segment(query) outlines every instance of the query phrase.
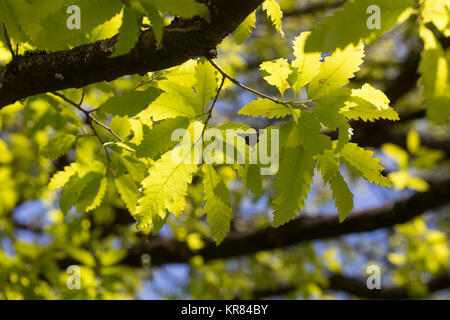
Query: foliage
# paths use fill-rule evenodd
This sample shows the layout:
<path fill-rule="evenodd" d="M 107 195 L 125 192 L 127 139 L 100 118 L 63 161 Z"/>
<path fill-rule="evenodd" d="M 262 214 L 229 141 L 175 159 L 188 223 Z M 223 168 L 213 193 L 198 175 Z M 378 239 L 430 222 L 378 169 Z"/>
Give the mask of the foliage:
<path fill-rule="evenodd" d="M 422 0 L 417 8 L 411 0 L 348 1 L 339 9 L 304 31 L 282 14 L 295 6 L 296 1 L 265 0 L 257 11 L 251 12 L 233 33 L 234 42 L 227 37 L 220 47 L 217 61 L 201 57 L 164 70 L 92 84 L 83 89 L 70 88 L 61 92 L 35 95 L 0 110 L 0 241 L 14 238 L 13 209 L 36 198 L 43 202 L 51 221 L 43 228 L 53 239 L 45 246 L 14 240 L 12 257 L 0 245 L 0 298 L 14 299 L 29 298 L 100 298 L 104 299 L 133 297 L 146 276 L 121 263 L 127 248 L 138 242 L 139 233 L 169 234 L 195 252 L 212 239 L 218 247 L 230 233 L 245 229 L 242 225 L 277 228 L 295 219 L 315 196 L 314 177 L 321 177 L 343 225 L 355 206 L 354 175 L 382 188 L 411 189 L 422 192 L 428 190 L 429 182 L 414 170 L 435 170 L 446 156 L 444 152 L 423 146 L 416 130 L 410 129 L 405 147 L 385 142 L 379 154 L 353 141 L 359 129 L 384 121 L 392 121 L 391 127 L 400 126 L 401 112 L 392 106 L 385 86 L 364 79 L 378 72 L 365 60 L 374 61 L 374 46 L 415 19 L 413 33 L 424 42 L 418 70 L 427 126 L 439 125 L 447 129 L 450 112 L 450 67 L 448 50 L 440 40 L 450 35 L 449 1 Z M 0 69 L 13 59 L 7 45 L 17 45 L 19 55 L 36 50 L 66 50 L 119 34 L 113 58 L 126 54 L 138 43 L 140 33 L 150 27 L 159 47 L 163 45 L 166 27 L 173 17 L 211 21 L 211 14 L 205 1 L 185 0 L 128 0 L 76 1 L 82 12 L 83 29 L 68 31 L 65 27 L 70 0 L 0 0 L 0 21 L 8 31 L 0 36 Z M 321 295 L 325 271 L 335 271 L 338 260 L 328 251 L 322 256 L 307 244 L 286 253 L 260 252 L 243 265 L 244 277 L 223 262 L 205 263 L 199 255 L 190 261 L 193 270 L 190 292 L 196 298 L 234 297 L 237 293 L 251 297 L 251 286 L 262 278 L 267 286 L 280 280 L 294 282 L 305 297 Z M 230 129 L 251 130 L 266 128 L 279 130 L 279 165 L 274 177 L 261 174 L 267 163 L 214 163 L 187 161 L 175 163 L 172 157 L 185 147 L 205 153 L 219 138 L 202 142 L 206 129 L 213 128 L 224 133 Z M 390 252 L 389 260 L 400 267 L 394 273 L 397 284 L 408 284 L 405 274 L 412 271 L 434 274 L 448 267 L 448 249 L 445 231 L 430 230 L 421 218 L 397 228 L 391 240 L 396 247 L 405 242 L 406 252 Z M 65 291 L 66 273 L 57 262 L 66 260 L 82 265 L 83 283 L 81 291 Z M 251 222 L 244 222 L 239 212 L 245 202 L 260 199 L 274 210 L 270 216 L 255 216 Z M 233 151 L 248 158 L 268 139 L 269 147 L 275 144 L 269 133 L 259 136 L 254 146 L 237 133 L 232 138 L 243 143 Z M 384 27 L 374 30 L 366 28 L 367 7 L 375 3 L 382 9 Z M 236 72 L 243 72 L 248 55 L 259 67 L 258 79 L 247 75 L 243 84 L 235 79 Z M 101 230 L 119 219 L 134 218 L 135 222 L 104 234 Z M 394 159 L 398 169 L 385 173 L 382 165 L 385 155 Z M 268 28 L 261 28 L 260 13 L 267 15 Z M 185 134 L 172 140 L 172 132 L 185 128 Z M 223 150 L 214 155 L 229 161 Z M 283 273 L 273 279 L 264 276 L 278 272 Z M 305 258 L 315 266 L 313 273 Z M 236 96 L 242 88 L 247 95 Z M 391 43 L 380 49 L 386 53 Z M 240 110 L 229 107 L 235 102 Z"/>

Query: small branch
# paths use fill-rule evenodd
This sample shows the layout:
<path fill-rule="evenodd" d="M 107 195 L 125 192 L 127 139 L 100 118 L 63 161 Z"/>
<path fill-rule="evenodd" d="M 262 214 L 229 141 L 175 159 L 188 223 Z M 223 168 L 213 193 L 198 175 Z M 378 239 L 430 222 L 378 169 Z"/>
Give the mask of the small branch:
<path fill-rule="evenodd" d="M 221 92 L 225 82 L 226 78 L 227 77 L 223 76 L 222 79 L 221 83 L 218 89 L 217 93 L 213 102 L 211 106 L 209 111 L 206 114 L 208 115 L 205 121 L 205 124 L 202 133 L 202 138 L 204 135 L 204 133 L 209 122 L 212 117 L 212 113 L 217 102 L 219 96 Z"/>
<path fill-rule="evenodd" d="M 212 59 L 208 58 L 208 60 L 214 68 L 220 72 L 224 78 L 225 78 L 229 79 L 232 83 L 241 88 L 252 93 L 261 97 L 272 101 L 278 104 L 281 104 L 289 108 L 291 108 L 290 107 L 289 103 L 273 98 L 267 95 L 256 90 L 246 86 L 241 83 L 240 82 L 229 75 L 218 66 Z"/>
<path fill-rule="evenodd" d="M 82 102 L 84 98 L 84 92 L 83 90 L 83 95 L 80 103 L 78 104 L 69 99 L 63 95 L 56 92 L 50 92 L 54 95 L 59 97 L 79 110 L 85 114 L 89 121 L 91 121 L 95 123 L 103 128 L 116 138 L 119 142 L 124 142 L 124 140 L 108 126 L 105 124 L 96 119 L 92 114 L 91 115 L 92 111 L 85 110 L 85 109 L 81 107 Z"/>
<path fill-rule="evenodd" d="M 4 35 L 6 42 L 6 43 L 11 54 L 13 58 L 13 60 L 16 56 L 16 54 L 13 49 L 11 41 L 9 37 L 5 23 L 3 23 L 3 27 Z"/>
<path fill-rule="evenodd" d="M 90 111 L 86 110 L 81 106 L 84 100 L 85 94 L 85 89 L 83 88 L 82 96 L 78 104 L 61 94 L 56 92 L 50 92 L 55 96 L 59 97 L 76 108 L 80 111 L 85 114 L 86 118 L 88 119 L 88 123 L 96 137 L 98 138 L 105 152 L 105 153 L 109 163 L 110 159 L 108 151 L 104 144 L 105 144 L 103 140 L 95 128 L 93 124 L 94 123 L 102 127 L 118 140 L 118 141 L 123 142 L 124 140 L 110 128 L 110 127 L 96 119 L 92 114 L 93 110 Z"/>

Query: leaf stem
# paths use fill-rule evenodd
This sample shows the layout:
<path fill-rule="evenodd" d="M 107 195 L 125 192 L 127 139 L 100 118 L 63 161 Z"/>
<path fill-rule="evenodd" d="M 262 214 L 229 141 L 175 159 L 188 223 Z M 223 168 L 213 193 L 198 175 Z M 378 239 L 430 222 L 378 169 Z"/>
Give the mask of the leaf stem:
<path fill-rule="evenodd" d="M 62 94 L 55 92 L 50 92 L 54 95 L 62 99 L 73 106 L 80 111 L 85 114 L 89 125 L 93 132 L 100 142 L 105 152 L 108 162 L 110 162 L 110 158 L 107 149 L 104 145 L 104 141 L 103 140 L 95 128 L 93 124 L 94 123 L 100 126 L 106 130 L 120 142 L 124 142 L 124 140 L 107 125 L 96 119 L 92 114 L 93 110 L 85 110 L 82 106 L 85 96 L 85 88 L 83 88 L 82 96 L 79 103 L 73 101 Z"/>
<path fill-rule="evenodd" d="M 277 99 L 269 96 L 263 93 L 249 87 L 241 83 L 236 79 L 232 77 L 229 75 L 216 64 L 211 58 L 207 58 L 211 65 L 222 74 L 223 77 L 229 79 L 232 83 L 241 88 L 244 90 L 248 91 L 265 99 L 267 99 L 279 104 L 289 107 L 289 103 Z"/>

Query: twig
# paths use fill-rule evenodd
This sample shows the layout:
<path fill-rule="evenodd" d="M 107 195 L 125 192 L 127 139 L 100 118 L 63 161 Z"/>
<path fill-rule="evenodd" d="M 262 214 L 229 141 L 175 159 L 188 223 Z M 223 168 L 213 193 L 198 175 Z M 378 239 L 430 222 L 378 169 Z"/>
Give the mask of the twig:
<path fill-rule="evenodd" d="M 208 114 L 208 115 L 205 121 L 204 127 L 202 133 L 202 138 L 204 135 L 204 133 L 209 122 L 209 121 L 212 117 L 212 113 L 217 102 L 219 96 L 221 92 L 225 82 L 226 78 L 225 76 L 222 76 L 222 80 L 217 92 L 217 93 L 211 106 L 209 110 L 206 114 Z"/>
<path fill-rule="evenodd" d="M 91 111 L 86 110 L 81 107 L 80 104 L 78 104 L 72 101 L 63 95 L 56 92 L 51 92 L 52 94 L 57 96 L 64 100 L 75 107 L 79 110 L 84 113 L 89 120 L 95 123 L 103 128 L 116 138 L 119 142 L 124 142 L 124 140 L 108 126 L 105 124 L 96 119 L 91 113 Z"/>
<path fill-rule="evenodd" d="M 96 119 L 91 113 L 93 112 L 86 110 L 81 106 L 84 100 L 85 94 L 85 90 L 83 87 L 83 93 L 80 102 L 78 104 L 65 96 L 59 93 L 55 92 L 50 92 L 55 96 L 59 97 L 79 110 L 84 113 L 87 119 L 88 119 L 88 123 L 91 128 L 101 143 L 105 151 L 108 161 L 111 161 L 107 150 L 104 145 L 104 141 L 98 133 L 93 124 L 95 123 L 103 128 L 116 138 L 119 142 L 124 142 L 124 140 L 110 128 L 110 127 Z"/>
<path fill-rule="evenodd" d="M 234 84 L 243 89 L 261 97 L 272 101 L 278 104 L 281 104 L 290 108 L 290 106 L 288 102 L 282 101 L 269 96 L 256 90 L 246 86 L 238 81 L 239 80 L 235 79 L 229 75 L 218 66 L 212 59 L 208 58 L 208 60 L 214 68 L 220 72 L 223 77 L 228 79 Z"/>
<path fill-rule="evenodd" d="M 11 41 L 9 37 L 5 23 L 3 23 L 3 27 L 4 35 L 8 48 L 12 55 L 13 59 L 16 57 L 16 53 L 15 55 L 11 42 Z"/>

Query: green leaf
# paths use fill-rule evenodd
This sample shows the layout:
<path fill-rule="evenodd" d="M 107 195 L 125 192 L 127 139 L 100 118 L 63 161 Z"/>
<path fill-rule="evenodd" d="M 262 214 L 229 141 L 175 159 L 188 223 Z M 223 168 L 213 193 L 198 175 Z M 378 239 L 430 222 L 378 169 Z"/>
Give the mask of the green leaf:
<path fill-rule="evenodd" d="M 313 114 L 302 110 L 299 120 L 295 125 L 292 130 L 285 145 L 286 147 L 291 148 L 295 147 L 302 144 L 304 148 L 308 149 L 309 153 L 313 155 L 321 154 L 326 150 L 332 147 L 331 141 L 329 137 L 325 135 L 320 133 L 321 127 L 320 122 L 315 118 Z"/>
<path fill-rule="evenodd" d="M 286 116 L 293 115 L 294 111 L 287 106 L 267 99 L 260 98 L 251 102 L 239 110 L 238 114 L 250 116 L 255 117 L 266 117 L 270 119 L 275 118 L 285 118 Z"/>
<path fill-rule="evenodd" d="M 96 265 L 96 261 L 92 254 L 87 250 L 77 247 L 73 246 L 69 246 L 66 250 L 70 257 L 80 262 L 85 265 L 93 267 Z"/>
<path fill-rule="evenodd" d="M 114 57 L 126 54 L 134 47 L 137 42 L 139 38 L 140 27 L 138 24 L 138 16 L 134 9 L 127 6 L 125 6 L 123 12 L 122 25 L 119 30 L 119 38 L 117 42 L 115 50 L 111 57 Z"/>
<path fill-rule="evenodd" d="M 64 186 L 69 181 L 72 176 L 76 174 L 77 170 L 77 163 L 75 162 L 68 166 L 64 167 L 64 170 L 56 172 L 52 177 L 50 181 L 48 186 L 49 190 L 55 190 L 60 188 Z"/>
<path fill-rule="evenodd" d="M 178 140 L 172 141 L 171 137 L 173 132 L 178 129 L 186 129 L 189 125 L 189 119 L 182 117 L 178 117 L 176 118 L 164 120 L 159 123 L 155 124 L 152 129 L 148 129 L 148 127 L 144 127 L 144 137 L 141 143 L 138 147 L 136 151 L 137 157 L 148 157 L 154 159 L 160 155 L 164 153 L 173 147 L 178 143 Z"/>
<path fill-rule="evenodd" d="M 88 212 L 97 208 L 101 204 L 106 192 L 107 188 L 107 178 L 96 172 L 94 175 L 86 185 L 83 189 L 83 191 L 80 195 L 77 202 L 77 212 Z"/>
<path fill-rule="evenodd" d="M 150 21 L 152 26 L 152 30 L 155 37 L 158 43 L 161 43 L 163 36 L 163 27 L 164 23 L 163 19 L 158 11 L 158 9 L 148 0 L 144 1 L 142 1 L 142 6 L 143 6 Z"/>
<path fill-rule="evenodd" d="M 198 100 L 193 91 L 189 88 L 171 84 L 170 87 L 163 88 L 165 91 L 150 105 L 152 106 L 144 111 L 145 115 L 153 117 L 153 121 L 158 121 L 170 118 L 182 117 L 193 118 L 198 114 L 195 110 L 201 109 L 197 105 Z M 170 84 L 166 81 L 160 81 L 159 86 L 166 84 Z"/>
<path fill-rule="evenodd" d="M 328 151 L 319 156 L 317 160 L 318 167 L 322 174 L 324 185 L 328 185 L 329 183 L 335 202 L 335 204 L 339 214 L 339 218 L 341 222 L 350 214 L 353 209 L 353 195 L 350 191 L 347 184 L 343 178 L 339 171 L 339 162 L 335 152 Z"/>
<path fill-rule="evenodd" d="M 61 193 L 61 197 L 59 202 L 62 213 L 67 213 L 71 208 L 77 204 L 78 200 L 85 189 L 91 181 L 93 179 L 99 174 L 95 172 L 89 172 L 80 178 L 77 174 L 72 176 L 71 177 Z"/>
<path fill-rule="evenodd" d="M 356 45 L 362 41 L 367 43 L 379 37 L 392 28 L 398 23 L 403 21 L 405 11 L 411 7 L 412 3 L 410 0 L 376 0 L 359 0 L 355 1 L 348 1 L 343 5 L 341 9 L 336 10 L 333 15 L 327 17 L 312 30 L 311 35 L 308 39 L 306 45 L 306 52 L 314 51 L 331 52 L 338 48 L 344 48 L 351 44 Z M 380 20 L 379 28 L 369 28 L 369 24 L 373 13 L 368 13 L 368 9 L 374 4 L 380 8 Z"/>
<path fill-rule="evenodd" d="M 130 213 L 135 213 L 136 204 L 138 200 L 140 194 L 138 188 L 135 183 L 132 179 L 130 175 L 126 174 L 122 174 L 114 179 L 117 190 Z"/>
<path fill-rule="evenodd" d="M 319 72 L 321 57 L 320 52 L 305 53 L 305 43 L 311 32 L 304 32 L 296 38 L 293 43 L 293 48 L 295 59 L 292 63 L 292 67 L 294 67 L 296 71 L 297 75 L 295 82 L 292 87 L 294 88 L 295 93 L 297 92 L 310 82 Z"/>
<path fill-rule="evenodd" d="M 205 205 L 203 210 L 207 215 L 207 220 L 210 226 L 211 234 L 212 234 L 217 245 L 219 245 L 225 237 L 230 228 L 230 222 L 233 216 L 230 195 L 229 191 L 219 174 L 214 169 L 212 165 L 204 164 L 202 170 L 204 175 L 203 182 L 203 186 L 205 197 Z"/>
<path fill-rule="evenodd" d="M 153 225 L 152 222 L 155 216 L 162 219 L 166 219 L 166 210 L 178 216 L 184 209 L 186 202 L 185 197 L 187 194 L 188 185 L 191 183 L 193 174 L 197 171 L 197 165 L 193 164 L 177 163 L 172 160 L 172 152 L 179 152 L 175 149 L 164 154 L 150 169 L 148 176 L 142 182 L 143 191 L 144 195 L 139 199 L 135 217 L 137 222 L 137 228 L 149 233 Z"/>
<path fill-rule="evenodd" d="M 389 120 L 396 121 L 400 120 L 399 116 L 397 112 L 391 108 L 386 109 L 378 110 L 366 104 L 358 105 L 349 103 L 350 104 L 341 110 L 342 114 L 349 119 L 353 119 L 356 120 L 360 119 L 364 121 L 374 121 L 378 119 L 385 119 Z"/>
<path fill-rule="evenodd" d="M 31 10 L 30 14 L 23 24 L 28 26 L 32 33 L 33 43 L 36 47 L 52 51 L 56 51 L 71 48 L 94 41 L 96 36 L 100 36 L 102 32 L 101 28 L 94 31 L 95 28 L 103 24 L 114 17 L 120 14 L 123 5 L 120 1 L 112 0 L 92 1 L 94 0 L 77 0 L 76 2 L 69 0 L 64 0 L 63 6 L 55 7 L 53 3 L 58 3 L 59 0 L 54 1 L 34 1 L 37 7 L 42 6 L 44 2 L 53 7 L 51 13 L 45 19 L 36 17 L 35 10 Z M 80 8 L 81 14 L 81 29 L 67 30 L 66 22 L 69 17 L 67 13 L 67 8 L 75 4 Z M 104 36 L 103 39 L 116 34 L 120 24 L 116 25 L 116 20 L 109 22 L 107 27 L 113 29 L 108 32 L 102 31 L 109 36 Z M 28 24 L 33 20 L 38 27 Z M 53 10 L 56 7 L 57 11 Z"/>
<path fill-rule="evenodd" d="M 282 23 L 283 13 L 277 1 L 275 0 L 265 0 L 262 5 L 263 10 L 266 11 L 267 15 L 271 20 L 277 31 L 284 37 L 284 33 L 282 27 Z"/>
<path fill-rule="evenodd" d="M 234 38 L 237 44 L 241 44 L 245 42 L 251 35 L 256 24 L 256 11 L 253 11 L 239 26 L 235 31 L 234 34 Z"/>
<path fill-rule="evenodd" d="M 357 46 L 350 45 L 343 50 L 339 49 L 330 56 L 325 58 L 324 62 L 321 64 L 319 73 L 311 82 L 308 87 L 308 99 L 318 99 L 349 83 L 349 79 L 354 77 L 355 72 L 361 69 L 358 67 L 363 63 L 364 51 L 364 46 L 360 44 Z"/>
<path fill-rule="evenodd" d="M 422 53 L 421 60 L 419 67 L 419 71 L 421 75 L 421 82 L 424 88 L 423 94 L 425 99 L 424 106 L 427 112 L 427 117 L 433 122 L 437 124 L 443 124 L 449 121 L 450 113 L 450 63 L 449 59 L 442 47 L 435 37 L 431 30 L 430 30 L 421 25 L 420 34 L 425 44 L 425 48 Z"/>
<path fill-rule="evenodd" d="M 272 185 L 274 189 L 274 198 L 273 202 L 274 214 L 273 226 L 278 227 L 292 220 L 300 211 L 304 206 L 307 196 L 310 191 L 310 186 L 313 181 L 315 162 L 311 153 L 301 145 L 295 148 L 290 148 L 285 151 L 281 162 L 279 170 Z"/>
<path fill-rule="evenodd" d="M 444 33 L 446 37 L 450 37 L 450 0 L 423 0 L 422 3 L 421 12 L 424 24 L 431 22 L 435 25 L 437 29 Z"/>
<path fill-rule="evenodd" d="M 139 113 L 154 101 L 161 95 L 162 90 L 152 87 L 151 87 L 144 91 L 133 91 L 125 93 L 118 97 L 113 97 L 109 99 L 103 104 L 100 107 L 101 110 L 118 116 L 124 116 L 133 117 Z"/>
<path fill-rule="evenodd" d="M 196 67 L 195 74 L 197 82 L 196 88 L 199 108 L 195 110 L 197 113 L 201 113 L 205 111 L 205 107 L 209 104 L 216 94 L 217 84 L 217 73 L 215 68 L 205 59 L 200 59 Z"/>
<path fill-rule="evenodd" d="M 247 185 L 248 189 L 252 192 L 255 197 L 259 197 L 262 195 L 263 189 L 261 174 L 261 169 L 259 165 L 255 164 L 250 164 L 246 166 L 246 172 L 245 179 L 244 183 Z"/>
<path fill-rule="evenodd" d="M 65 134 L 61 133 L 52 138 L 44 147 L 42 147 L 40 151 L 43 156 L 49 159 L 55 159 L 60 157 L 68 152 L 72 147 L 76 140 L 76 136 L 69 134 Z"/>
<path fill-rule="evenodd" d="M 87 173 L 94 171 L 102 174 L 106 174 L 106 168 L 105 164 L 107 160 L 105 155 L 96 137 L 92 136 L 86 136 L 78 138 L 76 145 L 76 149 L 77 171 L 80 177 L 85 175 Z"/>
<path fill-rule="evenodd" d="M 335 204 L 337 208 L 339 214 L 339 218 L 340 222 L 343 222 L 351 212 L 353 209 L 353 195 L 349 189 L 347 184 L 341 174 L 337 173 L 330 181 L 330 187 L 332 191 L 333 197 L 335 200 Z"/>
<path fill-rule="evenodd" d="M 347 143 L 343 148 L 340 153 L 341 157 L 341 161 L 346 165 L 348 169 L 354 172 L 368 180 L 369 182 L 374 183 L 383 187 L 392 187 L 391 181 L 385 177 L 381 173 L 384 169 L 379 163 L 379 159 L 373 157 L 373 152 L 364 149 L 360 147 L 353 143 Z"/>
<path fill-rule="evenodd" d="M 286 90 L 289 86 L 288 79 L 289 76 L 292 71 L 288 62 L 287 59 L 282 58 L 274 61 L 268 61 L 264 62 L 260 65 L 260 69 L 263 77 L 270 85 L 277 87 L 281 95 L 283 96 Z"/>
<path fill-rule="evenodd" d="M 387 144 L 383 144 L 381 150 L 396 161 L 398 165 L 401 170 L 406 170 L 408 169 L 409 161 L 409 155 L 407 151 L 396 145 L 391 143 L 385 143 Z"/>
<path fill-rule="evenodd" d="M 242 181 L 253 194 L 256 197 L 261 197 L 263 192 L 263 188 L 261 175 L 261 169 L 260 165 L 256 164 L 247 164 L 243 165 L 239 164 L 232 165 L 238 174 Z"/>
<path fill-rule="evenodd" d="M 364 121 L 373 121 L 381 118 L 391 120 L 400 120 L 397 112 L 388 106 L 390 102 L 387 96 L 381 91 L 372 87 L 368 84 L 366 84 L 360 89 L 353 89 L 350 98 L 345 107 L 341 109 L 341 113 L 345 115 L 347 118 L 356 120 L 360 119 Z"/>

